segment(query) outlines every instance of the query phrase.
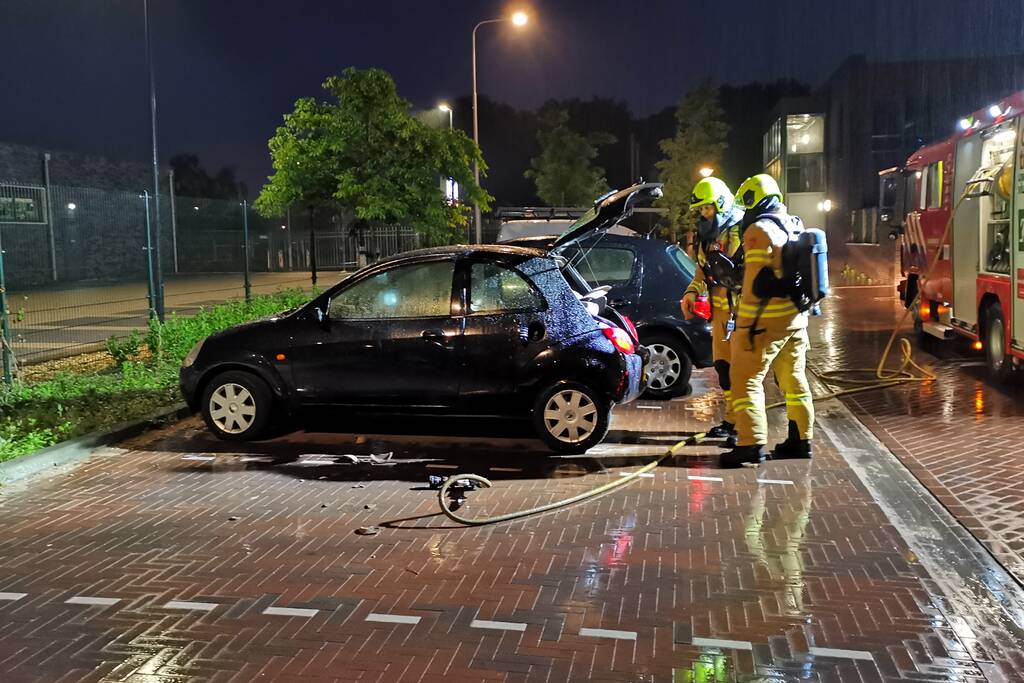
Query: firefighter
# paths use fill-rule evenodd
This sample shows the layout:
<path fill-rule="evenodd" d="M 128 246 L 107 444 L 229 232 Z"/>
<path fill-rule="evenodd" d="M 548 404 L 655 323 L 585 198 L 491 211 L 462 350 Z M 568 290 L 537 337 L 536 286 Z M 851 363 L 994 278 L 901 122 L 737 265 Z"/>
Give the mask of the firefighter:
<path fill-rule="evenodd" d="M 739 227 L 744 214 L 735 204 L 733 195 L 726 183 L 715 177 L 701 179 L 694 187 L 690 201 L 690 209 L 699 213 L 696 236 L 695 257 L 699 266 L 681 301 L 682 313 L 687 320 L 693 317 L 696 298 L 703 295 L 710 296 L 712 311 L 712 350 L 714 365 L 725 400 L 725 416 L 722 422 L 705 433 L 708 438 L 724 438 L 729 447 L 736 445 L 735 419 L 731 408 L 732 398 L 730 387 L 730 323 L 733 321 L 733 297 L 724 286 L 709 283 L 714 280 L 709 271 L 708 254 L 717 249 L 731 258 L 741 245 Z"/>
<path fill-rule="evenodd" d="M 726 467 L 761 464 L 766 458 L 767 425 L 763 382 L 769 370 L 774 369 L 776 382 L 784 394 L 789 426 L 787 439 L 771 452 L 773 458 L 810 458 L 813 432 L 813 408 L 811 394 L 805 371 L 809 342 L 807 333 L 808 313 L 799 311 L 784 290 L 782 275 L 782 248 L 790 239 L 785 226 L 794 222 L 782 201 L 782 194 L 775 180 L 767 174 L 759 174 L 747 179 L 737 191 L 737 204 L 746 210 L 741 229 L 745 261 L 743 280 L 732 347 L 732 362 L 730 378 L 737 429 L 737 447 L 721 456 L 720 465 Z"/>

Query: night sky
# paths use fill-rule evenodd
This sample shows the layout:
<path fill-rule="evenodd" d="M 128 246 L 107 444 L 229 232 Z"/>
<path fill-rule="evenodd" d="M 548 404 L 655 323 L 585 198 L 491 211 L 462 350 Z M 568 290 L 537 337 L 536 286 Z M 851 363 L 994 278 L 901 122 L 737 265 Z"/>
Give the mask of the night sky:
<path fill-rule="evenodd" d="M 270 169 L 266 141 L 297 97 L 319 94 L 319 82 L 348 66 L 381 67 L 395 75 L 400 94 L 420 108 L 470 92 L 470 33 L 475 22 L 508 14 L 512 8 L 529 10 L 532 23 L 521 31 L 508 24 L 484 26 L 478 35 L 480 93 L 520 107 L 535 107 L 548 98 L 598 95 L 626 100 L 640 116 L 675 103 L 688 88 L 707 76 L 727 84 L 790 77 L 818 85 L 851 53 L 864 53 L 873 61 L 1009 54 L 1024 51 L 1024 0 L 981 0 L 973 3 L 906 0 L 681 1 L 547 0 L 511 4 L 489 0 L 260 1 L 224 0 L 150 0 L 158 89 L 161 160 L 179 152 L 196 152 L 208 167 L 233 164 L 255 192 Z M 0 49 L 6 68 L 0 95 L 0 140 L 142 160 L 149 156 L 148 108 L 141 0 L 0 0 Z M 483 130 L 482 141 L 485 153 L 487 136 L 501 133 Z"/>

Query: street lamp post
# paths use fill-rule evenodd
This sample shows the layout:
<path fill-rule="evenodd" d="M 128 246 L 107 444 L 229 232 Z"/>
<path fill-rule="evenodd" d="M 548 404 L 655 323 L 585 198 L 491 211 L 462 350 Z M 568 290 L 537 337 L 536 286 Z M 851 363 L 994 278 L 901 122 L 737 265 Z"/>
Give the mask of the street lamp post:
<path fill-rule="evenodd" d="M 447 113 L 449 122 L 449 130 L 453 130 L 453 111 L 449 105 L 445 103 L 438 104 L 438 110 L 443 113 Z"/>
<path fill-rule="evenodd" d="M 524 26 L 527 22 L 527 15 L 522 12 L 517 12 L 510 18 L 503 18 L 481 21 L 475 26 L 472 32 L 472 99 L 473 121 L 473 136 L 474 142 L 479 149 L 478 106 L 476 33 L 482 25 L 511 21 L 516 26 Z M 477 244 L 482 242 L 482 235 L 481 212 L 478 204 L 474 204 L 474 214 L 475 236 Z M 474 159 L 474 181 L 478 188 L 480 184 L 479 163 Z"/>
<path fill-rule="evenodd" d="M 154 305 L 156 317 L 160 322 L 164 322 L 164 289 L 161 256 L 161 233 L 158 152 L 157 147 L 157 105 L 150 33 L 148 5 L 148 0 L 143 0 L 145 31 L 146 55 L 149 77 L 153 176 L 154 180 L 154 228 L 153 251 L 150 257 L 155 260 Z"/>

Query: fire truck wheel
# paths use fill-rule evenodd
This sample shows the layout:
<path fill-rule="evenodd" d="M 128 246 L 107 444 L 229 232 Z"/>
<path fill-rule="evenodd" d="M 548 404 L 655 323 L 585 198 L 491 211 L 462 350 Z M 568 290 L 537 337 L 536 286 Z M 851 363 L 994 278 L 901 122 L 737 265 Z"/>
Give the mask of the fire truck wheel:
<path fill-rule="evenodd" d="M 1005 317 L 999 304 L 990 304 L 986 310 L 984 317 L 985 325 L 982 340 L 985 351 L 986 364 L 990 377 L 997 382 L 1002 382 L 1007 380 L 1012 369 L 1012 360 L 1007 353 Z"/>

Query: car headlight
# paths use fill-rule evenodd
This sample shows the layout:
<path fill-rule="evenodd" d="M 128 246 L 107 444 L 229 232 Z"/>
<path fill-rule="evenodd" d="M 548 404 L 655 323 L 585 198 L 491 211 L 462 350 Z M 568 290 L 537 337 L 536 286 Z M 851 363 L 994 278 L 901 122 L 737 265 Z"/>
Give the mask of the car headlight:
<path fill-rule="evenodd" d="M 195 362 L 205 341 L 205 338 L 195 345 L 185 357 L 182 363 L 182 367 L 191 367 Z"/>

